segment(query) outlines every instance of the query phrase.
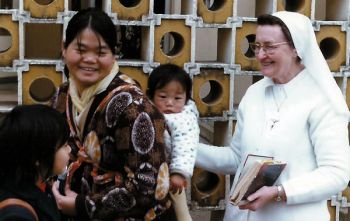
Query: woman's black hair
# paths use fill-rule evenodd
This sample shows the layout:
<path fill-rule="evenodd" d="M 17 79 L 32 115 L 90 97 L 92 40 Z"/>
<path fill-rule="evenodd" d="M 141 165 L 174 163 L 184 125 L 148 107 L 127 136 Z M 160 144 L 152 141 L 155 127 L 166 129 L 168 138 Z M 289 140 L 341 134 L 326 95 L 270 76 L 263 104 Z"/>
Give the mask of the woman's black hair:
<path fill-rule="evenodd" d="M 284 22 L 279 18 L 275 16 L 268 14 L 264 14 L 257 17 L 257 24 L 260 25 L 277 25 L 281 27 L 283 33 L 287 40 L 293 48 L 295 48 L 291 34 L 288 28 Z"/>
<path fill-rule="evenodd" d="M 190 77 L 184 70 L 184 69 L 174 64 L 162 64 L 154 69 L 151 73 L 148 79 L 147 95 L 152 101 L 156 90 L 165 87 L 169 82 L 174 81 L 179 82 L 183 88 L 186 92 L 186 103 L 191 97 L 192 81 Z"/>
<path fill-rule="evenodd" d="M 0 126 L 0 183 L 7 183 L 15 185 L 25 185 L 31 183 L 35 183 L 38 179 L 40 175 L 43 181 L 53 175 L 54 158 L 57 150 L 67 142 L 69 135 L 69 127 L 63 115 L 54 109 L 45 105 L 38 104 L 32 105 L 19 105 L 12 109 L 4 118 Z"/>
<path fill-rule="evenodd" d="M 117 40 L 116 28 L 108 14 L 100 9 L 94 8 L 86 8 L 88 9 L 83 9 L 77 12 L 70 20 L 66 29 L 65 35 L 65 39 L 63 45 L 66 49 L 73 40 L 78 37 L 79 42 L 79 36 L 81 32 L 87 28 L 91 29 L 96 35 L 101 36 L 115 56 L 116 52 Z M 65 74 L 68 78 L 68 70 L 65 66 Z"/>

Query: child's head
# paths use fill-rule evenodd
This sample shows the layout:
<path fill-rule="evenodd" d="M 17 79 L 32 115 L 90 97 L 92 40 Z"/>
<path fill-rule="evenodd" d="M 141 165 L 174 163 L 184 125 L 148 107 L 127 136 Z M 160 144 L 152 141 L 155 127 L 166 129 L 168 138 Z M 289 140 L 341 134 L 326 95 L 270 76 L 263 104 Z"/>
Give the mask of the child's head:
<path fill-rule="evenodd" d="M 69 136 L 69 128 L 64 116 L 54 109 L 44 105 L 37 104 L 35 105 L 23 105 L 15 107 L 11 112 L 6 115 L 0 126 L 0 180 L 18 185 L 27 183 L 34 183 L 40 178 L 44 180 L 51 176 L 63 172 L 68 163 L 69 159 L 70 148 L 66 143 Z"/>
<path fill-rule="evenodd" d="M 148 79 L 147 95 L 155 104 L 162 113 L 176 113 L 181 112 L 183 107 L 191 97 L 191 93 L 192 83 L 190 76 L 180 67 L 176 65 L 172 64 L 165 64 L 159 66 L 153 70 Z"/>

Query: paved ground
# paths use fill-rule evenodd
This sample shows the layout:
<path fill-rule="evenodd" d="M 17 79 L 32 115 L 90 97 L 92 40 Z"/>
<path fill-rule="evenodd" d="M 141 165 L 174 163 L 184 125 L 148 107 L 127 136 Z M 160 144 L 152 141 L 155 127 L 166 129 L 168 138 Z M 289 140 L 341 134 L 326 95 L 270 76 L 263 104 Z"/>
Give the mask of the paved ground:
<path fill-rule="evenodd" d="M 193 221 L 210 221 L 210 212 L 208 211 L 191 211 L 191 214 Z"/>
<path fill-rule="evenodd" d="M 222 216 L 223 212 L 221 211 L 213 212 L 213 213 L 209 211 L 202 210 L 200 211 L 191 211 L 191 216 L 193 220 L 194 221 L 222 221 Z"/>

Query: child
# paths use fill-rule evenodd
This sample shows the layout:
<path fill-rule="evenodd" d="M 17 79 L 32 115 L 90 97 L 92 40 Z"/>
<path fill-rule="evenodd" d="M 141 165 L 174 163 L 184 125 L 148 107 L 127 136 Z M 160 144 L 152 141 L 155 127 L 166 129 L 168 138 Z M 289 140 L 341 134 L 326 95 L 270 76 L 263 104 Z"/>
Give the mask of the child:
<path fill-rule="evenodd" d="M 0 204 L 15 199 L 20 199 L 22 203 L 21 205 L 10 203 L 5 206 L 1 206 L 0 213 L 0 220 L 21 220 L 60 221 L 60 215 L 54 198 L 47 182 L 53 175 L 57 175 L 63 173 L 68 163 L 71 149 L 67 142 L 69 135 L 69 127 L 64 117 L 57 111 L 47 106 L 38 104 L 36 105 L 29 105 L 17 106 L 9 113 L 5 117 L 0 127 L 0 200 Z M 24 204 L 30 207 L 23 207 Z"/>
<path fill-rule="evenodd" d="M 147 95 L 164 115 L 166 120 L 167 130 L 165 133 L 165 140 L 170 160 L 170 185 L 171 195 L 174 200 L 174 204 L 177 220 L 192 220 L 188 211 L 184 188 L 187 184 L 186 180 L 192 177 L 195 160 L 197 147 L 199 139 L 199 129 L 197 121 L 198 113 L 194 102 L 190 100 L 192 84 L 190 77 L 182 68 L 172 64 L 164 64 L 154 69 L 149 77 Z"/>

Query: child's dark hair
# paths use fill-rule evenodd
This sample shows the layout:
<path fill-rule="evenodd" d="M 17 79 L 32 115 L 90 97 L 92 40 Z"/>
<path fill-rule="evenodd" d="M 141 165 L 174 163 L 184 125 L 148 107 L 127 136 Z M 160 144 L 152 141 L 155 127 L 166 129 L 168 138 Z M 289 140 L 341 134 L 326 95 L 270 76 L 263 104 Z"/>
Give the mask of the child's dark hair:
<path fill-rule="evenodd" d="M 29 183 L 35 183 L 40 175 L 44 181 L 53 175 L 54 158 L 57 150 L 67 142 L 69 135 L 69 127 L 66 120 L 63 115 L 54 109 L 45 105 L 36 104 L 34 105 L 21 105 L 16 107 L 9 113 L 5 116 L 0 126 L 0 177 L 1 183 L 8 183 L 12 185 L 25 185 Z"/>
<path fill-rule="evenodd" d="M 152 100 L 153 100 L 154 96 L 156 90 L 162 88 L 172 81 L 174 81 L 179 82 L 185 91 L 186 93 L 186 103 L 191 97 L 192 81 L 190 77 L 184 70 L 184 69 L 176 65 L 172 64 L 163 64 L 154 69 L 151 73 L 148 79 L 147 94 L 148 97 Z"/>
<path fill-rule="evenodd" d="M 71 19 L 68 23 L 65 34 L 64 48 L 67 48 L 72 41 L 78 36 L 78 42 L 79 40 L 79 34 L 87 28 L 91 29 L 95 34 L 101 36 L 115 56 L 116 52 L 117 40 L 116 28 L 111 19 L 105 12 L 100 9 L 94 8 L 86 8 L 88 9 L 83 9 L 78 12 Z M 68 76 L 68 70 L 65 66 L 65 72 L 67 78 Z"/>

